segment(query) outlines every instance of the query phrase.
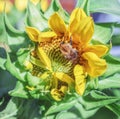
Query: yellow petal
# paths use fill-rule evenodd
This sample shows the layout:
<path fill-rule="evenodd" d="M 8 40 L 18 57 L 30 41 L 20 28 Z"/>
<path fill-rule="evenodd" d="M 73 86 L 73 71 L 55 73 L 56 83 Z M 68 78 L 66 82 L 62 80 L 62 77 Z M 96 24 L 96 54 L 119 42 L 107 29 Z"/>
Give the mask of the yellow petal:
<path fill-rule="evenodd" d="M 49 76 L 48 72 L 43 73 L 40 77 L 41 79 L 45 79 Z"/>
<path fill-rule="evenodd" d="M 74 85 L 74 80 L 68 75 L 62 72 L 56 72 L 55 75 L 55 77 L 62 81 L 67 83 L 67 84 L 71 86 Z"/>
<path fill-rule="evenodd" d="M 38 38 L 40 33 L 40 31 L 33 27 L 26 27 L 26 31 L 30 39 L 35 42 L 38 42 Z"/>
<path fill-rule="evenodd" d="M 41 1 L 39 0 L 29 0 L 35 5 L 39 4 L 37 3 Z"/>
<path fill-rule="evenodd" d="M 74 30 L 73 28 L 71 32 L 72 36 L 73 42 L 78 43 L 80 42 L 81 43 L 84 45 L 86 45 L 87 44 L 87 42 L 88 44 L 91 39 L 93 35 L 94 31 L 94 26 L 93 19 L 90 17 L 85 17 L 85 18 L 81 20 L 78 24 L 76 24 L 78 23 L 74 24 Z"/>
<path fill-rule="evenodd" d="M 48 70 L 52 71 L 51 64 L 51 62 L 49 58 L 42 48 L 40 47 L 38 47 L 37 52 L 38 56 L 43 64 L 45 65 Z"/>
<path fill-rule="evenodd" d="M 42 63 L 44 62 L 42 62 L 38 59 L 32 56 L 30 56 L 30 62 L 35 65 L 37 65 L 37 66 L 42 68 L 46 68 L 46 66 Z"/>
<path fill-rule="evenodd" d="M 104 55 L 108 52 L 108 47 L 104 45 L 91 45 L 93 46 L 88 46 L 85 48 L 85 52 L 91 52 L 95 53 L 98 57 L 100 57 Z"/>
<path fill-rule="evenodd" d="M 40 3 L 42 11 L 44 11 L 44 13 L 47 9 L 49 5 L 49 4 L 48 0 L 41 0 Z"/>
<path fill-rule="evenodd" d="M 47 40 L 47 42 L 51 41 L 52 38 L 57 36 L 54 32 L 50 31 L 46 31 L 48 32 L 41 32 L 38 39 L 40 43 L 41 42 L 46 42 Z"/>
<path fill-rule="evenodd" d="M 33 91 L 35 88 L 34 87 L 26 86 L 27 89 L 31 91 Z"/>
<path fill-rule="evenodd" d="M 67 29 L 65 24 L 61 17 L 56 13 L 55 13 L 50 17 L 49 21 L 49 25 L 50 27 L 57 35 L 62 36 L 67 33 Z"/>
<path fill-rule="evenodd" d="M 24 63 L 25 69 L 28 70 L 32 70 L 33 68 L 33 66 L 31 62 L 26 60 Z"/>
<path fill-rule="evenodd" d="M 65 94 L 67 92 L 68 88 L 67 86 L 61 86 L 60 91 L 64 93 Z"/>
<path fill-rule="evenodd" d="M 15 4 L 16 8 L 20 11 L 24 11 L 26 9 L 28 0 L 15 0 Z"/>
<path fill-rule="evenodd" d="M 57 89 L 52 89 L 51 92 L 50 92 L 52 97 L 57 101 L 61 101 L 63 99 L 64 95 L 65 94 L 61 91 Z"/>
<path fill-rule="evenodd" d="M 76 92 L 80 95 L 83 95 L 85 89 L 86 83 L 86 81 L 85 76 L 83 71 L 83 67 L 79 65 L 76 65 L 74 68 L 75 84 L 75 88 Z"/>
<path fill-rule="evenodd" d="M 83 65 L 85 65 L 85 69 L 88 73 L 89 75 L 93 77 L 97 77 L 101 75 L 106 71 L 107 65 L 105 60 L 104 59 L 100 59 L 95 53 L 89 52 L 85 52 L 87 53 L 83 53 L 82 58 L 83 56 L 84 60 L 86 60 L 85 64 Z"/>
<path fill-rule="evenodd" d="M 75 31 L 77 25 L 78 27 L 79 25 L 79 24 L 83 18 L 84 19 L 86 17 L 87 17 L 84 11 L 82 11 L 84 10 L 80 8 L 76 8 L 76 10 L 75 8 L 71 14 L 70 19 L 70 21 L 69 28 L 72 33 Z"/>

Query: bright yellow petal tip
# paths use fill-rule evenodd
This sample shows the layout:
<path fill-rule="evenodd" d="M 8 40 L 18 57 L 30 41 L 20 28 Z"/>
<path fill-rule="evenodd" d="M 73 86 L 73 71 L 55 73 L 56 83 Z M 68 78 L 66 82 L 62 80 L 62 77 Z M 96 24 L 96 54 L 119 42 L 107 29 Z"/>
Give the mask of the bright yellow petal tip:
<path fill-rule="evenodd" d="M 85 12 L 84 13 L 83 9 L 79 8 L 75 8 L 77 9 L 73 10 L 72 15 L 71 13 L 70 19 L 69 30 L 72 36 L 73 42 L 79 44 L 77 43 L 82 43 L 82 45 L 84 44 L 86 45 L 91 39 L 94 32 L 94 23 L 92 17 L 87 16 Z"/>
<path fill-rule="evenodd" d="M 74 9 L 70 16 L 70 20 L 69 27 L 71 32 L 73 32 L 75 27 L 74 25 L 78 26 L 78 25 L 82 19 L 86 18 L 84 17 L 88 17 L 87 16 L 83 10 L 84 9 L 79 8 L 75 8 L 77 9 Z"/>
<path fill-rule="evenodd" d="M 50 27 L 57 35 L 62 36 L 67 33 L 67 29 L 63 19 L 56 13 L 55 13 L 50 17 L 48 22 Z"/>
<path fill-rule="evenodd" d="M 53 38 L 57 36 L 56 33 L 55 33 L 51 31 L 46 31 L 48 32 L 41 32 L 38 39 L 39 42 L 50 42 Z"/>
<path fill-rule="evenodd" d="M 70 86 L 74 85 L 74 80 L 68 75 L 62 72 L 56 72 L 55 75 L 55 77 L 62 81 L 63 82 L 65 82 Z"/>
<path fill-rule="evenodd" d="M 31 40 L 35 42 L 38 42 L 39 34 L 40 36 L 40 31 L 33 27 L 26 27 L 26 32 Z"/>
<path fill-rule="evenodd" d="M 106 61 L 104 59 L 100 59 L 95 53 L 89 52 L 87 52 L 82 55 L 82 56 L 86 61 L 85 68 L 88 73 L 91 77 L 97 77 L 101 75 L 106 71 L 107 65 Z"/>
<path fill-rule="evenodd" d="M 53 98 L 54 99 L 57 101 L 61 101 L 63 99 L 64 95 L 65 94 L 61 91 L 57 89 L 52 89 L 50 93 L 51 93 L 51 95 Z"/>
<path fill-rule="evenodd" d="M 101 57 L 105 55 L 108 51 L 108 47 L 104 45 L 89 45 L 91 46 L 87 46 L 85 50 L 87 52 L 91 52 L 95 53 L 98 57 Z"/>

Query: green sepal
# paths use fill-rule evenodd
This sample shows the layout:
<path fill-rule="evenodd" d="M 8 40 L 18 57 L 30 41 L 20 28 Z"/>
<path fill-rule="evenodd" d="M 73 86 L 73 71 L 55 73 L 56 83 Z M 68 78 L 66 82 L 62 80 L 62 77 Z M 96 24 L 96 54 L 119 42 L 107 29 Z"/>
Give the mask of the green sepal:
<path fill-rule="evenodd" d="M 109 0 L 104 1 L 106 0 L 101 0 L 96 2 L 96 0 L 88 0 L 89 4 L 88 11 L 90 11 L 90 13 L 99 13 L 97 12 L 102 13 L 117 15 L 119 17 L 120 16 L 120 12 L 119 8 L 120 4 L 118 0 L 111 0 L 107 1 Z M 87 1 L 85 0 L 77 0 L 76 8 L 77 7 L 81 7 L 82 5 L 83 4 Z"/>
<path fill-rule="evenodd" d="M 113 56 L 109 54 L 110 55 L 107 55 L 104 57 L 107 63 L 107 68 L 106 72 L 101 76 L 103 77 L 107 77 L 112 75 L 116 73 L 120 73 L 120 58 L 116 58 Z"/>
<path fill-rule="evenodd" d="M 120 87 L 120 74 L 115 73 L 117 74 L 114 75 L 104 79 L 102 78 L 103 79 L 99 81 L 98 85 L 98 89 L 101 90 L 112 88 L 112 89 L 115 88 L 113 89 L 118 88 Z"/>
<path fill-rule="evenodd" d="M 23 69 L 17 62 L 13 63 L 11 62 L 8 52 L 7 55 L 7 59 L 5 63 L 5 66 L 8 71 L 19 80 L 25 82 L 26 79 L 25 74 L 26 76 L 26 72 L 23 71 Z"/>
<path fill-rule="evenodd" d="M 52 0 L 50 6 L 46 12 L 45 11 L 44 15 L 48 20 L 49 18 L 53 13 L 54 15 L 54 12 L 58 12 L 59 15 L 63 18 L 66 23 L 68 23 L 69 19 L 69 15 L 63 8 L 59 1 L 60 0 Z"/>
<path fill-rule="evenodd" d="M 41 80 L 40 78 L 33 76 L 32 75 L 32 74 L 28 72 L 26 76 L 26 79 L 29 86 L 35 86 L 39 85 L 39 84 Z"/>
<path fill-rule="evenodd" d="M 27 88 L 24 87 L 26 87 L 26 83 L 20 82 L 22 81 L 17 81 L 15 88 L 13 90 L 9 91 L 9 94 L 14 97 L 17 97 L 29 99 L 30 98 L 29 91 L 28 93 Z"/>
<path fill-rule="evenodd" d="M 93 35 L 92 39 L 100 42 L 104 44 L 108 43 L 110 40 L 113 34 L 113 28 L 114 24 L 110 24 L 101 23 L 97 24 L 94 25 L 95 31 Z"/>
<path fill-rule="evenodd" d="M 4 109 L 4 111 L 3 109 L 0 113 L 0 118 L 3 119 L 9 119 L 7 118 L 12 119 L 16 119 L 16 116 L 19 110 L 23 105 L 22 106 L 23 102 L 21 99 L 17 99 L 12 97 L 9 101 Z"/>
<path fill-rule="evenodd" d="M 107 108 L 113 112 L 119 117 L 120 117 L 120 104 L 116 103 L 112 103 L 114 104 L 107 105 L 106 108 Z"/>
<path fill-rule="evenodd" d="M 118 101 L 120 101 L 120 97 L 110 96 L 109 96 L 104 93 L 100 91 L 94 90 L 93 90 L 88 93 L 90 94 L 84 97 L 80 98 L 79 97 L 79 102 L 84 106 L 86 110 L 89 110 L 102 107 L 106 106 L 110 104 L 115 103 Z"/>
<path fill-rule="evenodd" d="M 72 100 L 74 101 L 65 102 L 61 102 L 63 103 L 57 104 L 57 103 L 50 107 L 45 114 L 46 115 L 54 114 L 54 113 L 67 110 L 74 106 L 76 104 L 76 100 Z"/>
<path fill-rule="evenodd" d="M 77 7 L 79 7 L 83 9 L 88 16 L 90 16 L 90 13 L 89 8 L 90 4 L 89 0 L 78 0 L 76 6 Z"/>
<path fill-rule="evenodd" d="M 0 43 L 4 45 L 1 46 L 5 46 L 4 48 L 8 51 L 12 51 L 10 52 L 15 53 L 17 52 L 19 48 L 23 48 L 28 46 L 30 44 L 30 40 L 27 39 L 29 39 L 25 32 L 23 31 L 25 30 L 22 31 L 15 29 L 11 24 L 6 14 L 4 12 L 2 16 L 1 16 L 3 26 L 2 24 L 2 30 L 1 34 L 2 33 L 4 37 L 0 39 L 1 40 Z"/>
<path fill-rule="evenodd" d="M 91 13 L 95 13 L 98 12 L 102 13 L 111 14 L 115 15 L 120 16 L 120 9 L 119 8 L 120 4 L 119 0 L 108 0 L 104 1 L 106 0 L 101 0 L 96 2 L 96 0 L 89 0 L 90 2 L 90 7 L 89 8 Z"/>
<path fill-rule="evenodd" d="M 0 57 L 0 68 L 4 70 L 6 69 L 5 66 L 6 59 Z"/>
<path fill-rule="evenodd" d="M 48 26 L 47 19 L 44 17 L 42 12 L 41 11 L 37 11 L 39 10 L 34 6 L 36 5 L 33 5 L 33 4 L 29 2 L 28 5 L 26 15 L 25 21 L 26 25 L 33 27 L 35 27 L 41 31 L 42 31 L 48 28 Z"/>
<path fill-rule="evenodd" d="M 17 55 L 17 60 L 21 66 L 24 66 L 25 61 L 28 60 L 29 62 L 30 56 L 30 48 L 25 48 L 27 49 L 24 48 L 22 48 L 18 50 Z"/>

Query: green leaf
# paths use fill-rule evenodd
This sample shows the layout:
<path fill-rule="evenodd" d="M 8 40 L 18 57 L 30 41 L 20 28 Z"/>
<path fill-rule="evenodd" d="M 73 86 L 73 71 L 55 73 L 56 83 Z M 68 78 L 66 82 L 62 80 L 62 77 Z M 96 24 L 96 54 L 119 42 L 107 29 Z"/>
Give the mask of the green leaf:
<path fill-rule="evenodd" d="M 102 100 L 107 99 L 116 99 L 116 97 L 111 96 L 107 96 L 105 93 L 95 90 L 97 91 L 91 91 L 90 94 L 93 99 L 94 97 L 94 100 L 101 100 L 104 99 Z M 119 97 L 118 100 L 120 99 Z"/>
<path fill-rule="evenodd" d="M 76 7 L 79 7 L 84 6 L 84 2 L 87 2 L 84 0 L 77 0 Z"/>
<path fill-rule="evenodd" d="M 1 113 L 0 111 L 0 119 L 20 119 L 18 118 L 23 119 L 41 119 L 42 117 L 42 113 L 41 104 L 45 105 L 44 104 L 44 102 L 40 102 L 39 100 L 35 100 L 31 99 L 27 100 L 20 98 L 14 98 L 10 99 L 10 100 L 5 108 Z"/>
<path fill-rule="evenodd" d="M 92 13 L 96 13 L 97 12 L 111 14 L 115 15 L 120 16 L 120 11 L 119 6 L 120 8 L 120 4 L 119 0 L 108 0 L 104 1 L 106 0 L 101 0 L 96 2 L 96 0 L 88 0 L 89 2 L 89 7 L 88 7 L 90 12 Z M 77 7 L 81 7 L 82 5 L 83 3 L 84 5 L 85 0 L 77 0 L 76 8 Z"/>
<path fill-rule="evenodd" d="M 110 110 L 114 112 L 119 118 L 120 116 L 120 103 L 119 105 L 117 104 L 112 104 L 105 106 Z"/>
<path fill-rule="evenodd" d="M 12 63 L 10 59 L 9 54 L 7 54 L 7 59 L 5 65 L 6 69 L 14 76 L 18 79 L 22 81 L 25 81 L 25 74 L 26 76 L 25 72 L 21 72 L 20 69 L 20 64 L 18 68 L 17 68 L 15 64 Z"/>
<path fill-rule="evenodd" d="M 79 119 L 77 118 L 81 119 L 83 118 L 78 117 L 75 113 L 71 112 L 63 112 L 59 113 L 56 117 L 56 119 Z"/>
<path fill-rule="evenodd" d="M 46 30 L 44 29 L 48 28 L 48 24 L 46 19 L 44 17 L 42 13 L 42 12 L 39 11 L 35 6 L 34 4 L 33 6 L 33 4 L 29 2 L 27 11 L 26 20 L 26 24 L 30 26 L 35 27 L 41 31 Z"/>
<path fill-rule="evenodd" d="M 4 98 L 0 99 L 0 106 L 3 104 L 4 100 Z"/>
<path fill-rule="evenodd" d="M 117 97 L 112 96 L 108 96 L 105 94 L 99 91 L 94 91 L 94 90 L 90 92 L 89 95 L 83 98 L 79 98 L 79 102 L 84 105 L 86 110 L 89 110 L 97 108 L 103 107 L 116 102 L 120 100 L 120 96 L 119 98 Z"/>
<path fill-rule="evenodd" d="M 20 119 L 18 118 L 23 119 L 41 119 L 42 115 L 42 110 L 40 110 L 41 104 L 43 104 L 43 102 L 38 101 L 40 100 L 31 99 L 23 100 L 22 98 L 23 102 L 21 109 L 20 107 L 18 114 L 17 113 L 17 118 L 15 119 Z"/>
<path fill-rule="evenodd" d="M 64 103 L 62 102 L 61 104 L 57 104 L 50 107 L 45 114 L 46 115 L 52 114 L 58 112 L 67 110 L 74 106 L 76 102 L 76 100 L 72 100 L 74 101 Z"/>
<path fill-rule="evenodd" d="M 7 94 L 8 92 L 9 91 L 15 87 L 16 82 L 15 78 L 11 75 L 5 70 L 0 70 L 0 97 L 1 97 Z"/>
<path fill-rule="evenodd" d="M 68 23 L 69 19 L 69 14 L 63 9 L 61 4 L 60 4 L 59 0 L 52 0 L 50 6 L 46 12 L 45 11 L 44 16 L 48 19 L 54 12 L 58 12 L 61 17 L 63 18 L 66 23 Z"/>
<path fill-rule="evenodd" d="M 110 55 L 106 55 L 105 58 L 108 63 L 118 65 L 120 64 L 120 58 L 115 57 L 109 54 Z"/>
<path fill-rule="evenodd" d="M 11 91 L 9 93 L 11 96 L 23 98 L 30 98 L 30 97 L 26 89 L 25 88 L 25 84 L 22 83 L 24 82 L 17 81 L 16 87 Z"/>
<path fill-rule="evenodd" d="M 116 74 L 114 75 L 109 77 L 105 79 L 100 80 L 98 83 L 98 89 L 101 90 L 109 88 L 120 88 L 120 74 Z"/>
<path fill-rule="evenodd" d="M 17 51 L 17 56 L 18 62 L 19 62 L 21 66 L 23 66 L 25 61 L 28 59 L 29 60 L 30 53 L 30 49 L 20 48 L 22 49 L 19 49 L 18 53 Z"/>
<path fill-rule="evenodd" d="M 106 55 L 105 58 L 106 61 L 108 66 L 107 65 L 107 70 L 103 76 L 101 77 L 107 77 L 116 73 L 119 73 L 120 71 L 120 58 L 116 58 L 111 55 Z"/>
<path fill-rule="evenodd" d="M 0 34 L 3 34 L 1 35 L 0 36 L 0 45 L 2 45 L 5 49 L 10 51 L 11 50 L 12 50 L 12 52 L 16 53 L 19 48 L 27 47 L 30 43 L 30 40 L 28 40 L 28 37 L 24 31 L 20 31 L 15 29 L 11 24 L 6 14 L 4 13 L 1 17 L 2 21 L 1 21 L 2 23 L 0 24 L 3 24 L 1 28 L 2 28 L 1 32 Z M 8 46 L 9 44 L 9 48 Z M 9 49 L 10 47 L 10 50 Z"/>
<path fill-rule="evenodd" d="M 73 112 L 77 114 L 79 116 L 77 117 L 82 117 L 82 119 L 86 119 L 90 117 L 95 114 L 98 110 L 99 108 L 94 109 L 90 110 L 86 110 L 82 104 L 78 103 L 75 104 L 75 110 L 73 107 L 72 112 Z"/>
<path fill-rule="evenodd" d="M 113 33 L 113 29 L 112 28 L 113 24 L 112 24 L 98 23 L 100 24 L 96 24 L 95 27 L 95 31 L 93 36 L 93 40 L 100 41 L 100 42 L 106 44 L 104 43 L 108 43 L 108 42 L 111 38 Z"/>
<path fill-rule="evenodd" d="M 115 46 L 113 45 L 118 45 L 119 47 L 120 43 L 120 34 L 116 35 L 113 35 L 112 38 L 112 45 Z"/>
<path fill-rule="evenodd" d="M 119 89 L 116 89 L 112 90 L 113 94 L 117 97 L 119 97 L 120 96 L 120 92 Z"/>
<path fill-rule="evenodd" d="M 28 45 L 30 44 L 30 41 L 27 35 L 24 31 L 21 31 L 17 30 L 12 26 L 11 25 L 8 20 L 6 15 L 5 18 L 5 22 L 7 34 L 8 40 L 8 44 L 10 47 L 11 51 L 16 53 L 20 48 L 24 48 L 29 46 Z"/>
<path fill-rule="evenodd" d="M 90 8 L 89 9 L 91 13 L 99 12 L 104 13 L 111 14 L 115 15 L 120 16 L 120 11 L 119 6 L 120 8 L 120 4 L 119 0 L 101 0 L 96 2 L 96 0 L 90 0 Z"/>
<path fill-rule="evenodd" d="M 8 40 L 5 39 L 7 39 L 5 26 L 4 21 L 4 14 L 2 14 L 4 13 L 0 14 L 0 27 L 1 25 L 0 30 L 0 43 L 8 44 Z"/>
<path fill-rule="evenodd" d="M 4 71 L 5 70 L 5 66 L 4 65 L 6 61 L 6 59 L 0 57 L 0 69 L 1 67 Z"/>
<path fill-rule="evenodd" d="M 40 82 L 40 78 L 33 76 L 29 73 L 27 73 L 27 77 L 26 77 L 29 85 L 32 86 L 37 86 Z"/>
<path fill-rule="evenodd" d="M 84 9 L 85 13 L 89 16 L 90 16 L 89 7 L 90 4 L 88 3 L 90 3 L 89 0 L 77 0 L 76 7 L 82 7 L 80 8 Z"/>
<path fill-rule="evenodd" d="M 20 109 L 22 105 L 17 105 L 18 102 L 17 101 L 15 98 L 12 98 L 8 103 L 5 109 L 1 112 L 0 113 L 0 119 L 14 119 L 19 109 L 19 107 Z"/>

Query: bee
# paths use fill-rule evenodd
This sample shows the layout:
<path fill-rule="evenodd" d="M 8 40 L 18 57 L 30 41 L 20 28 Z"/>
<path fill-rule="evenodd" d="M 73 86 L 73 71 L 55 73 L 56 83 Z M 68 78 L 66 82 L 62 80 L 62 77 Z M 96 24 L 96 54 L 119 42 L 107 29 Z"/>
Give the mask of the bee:
<path fill-rule="evenodd" d="M 71 43 L 61 43 L 60 46 L 60 50 L 62 54 L 63 54 L 65 58 L 69 60 L 74 61 L 78 58 L 78 51 L 74 48 L 72 47 Z"/>

